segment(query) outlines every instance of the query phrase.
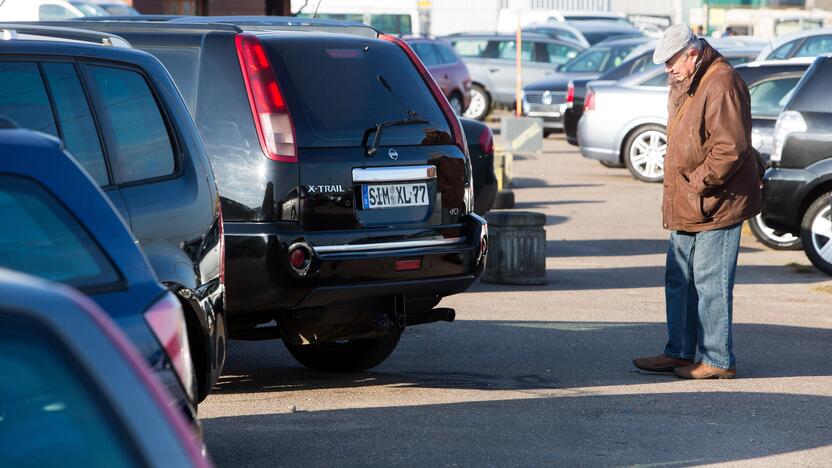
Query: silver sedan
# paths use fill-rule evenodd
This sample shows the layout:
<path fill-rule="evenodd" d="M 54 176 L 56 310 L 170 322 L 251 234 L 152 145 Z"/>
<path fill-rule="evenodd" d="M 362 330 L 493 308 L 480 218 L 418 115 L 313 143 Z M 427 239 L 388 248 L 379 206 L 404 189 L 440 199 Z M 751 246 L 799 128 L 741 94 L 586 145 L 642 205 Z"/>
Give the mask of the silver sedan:
<path fill-rule="evenodd" d="M 663 180 L 664 158 L 666 150 L 667 97 L 668 93 L 667 77 L 663 67 L 656 67 L 617 81 L 593 81 L 588 84 L 583 114 L 578 124 L 578 139 L 582 156 L 600 161 L 608 166 L 626 165 L 634 177 L 645 182 L 659 182 Z M 722 51 L 724 56 L 734 65 L 753 59 L 759 49 Z"/>

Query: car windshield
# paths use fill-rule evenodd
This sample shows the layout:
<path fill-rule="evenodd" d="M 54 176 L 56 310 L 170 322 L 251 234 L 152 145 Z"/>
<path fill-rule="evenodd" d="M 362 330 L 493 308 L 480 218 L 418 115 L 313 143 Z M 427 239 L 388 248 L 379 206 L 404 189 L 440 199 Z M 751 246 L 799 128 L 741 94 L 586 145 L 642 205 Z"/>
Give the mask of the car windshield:
<path fill-rule="evenodd" d="M 0 229 L 0 266 L 20 271 L 49 280 L 65 283 L 85 291 L 112 285 L 119 280 L 119 274 L 97 244 L 63 205 L 41 186 L 33 180 L 17 176 L 0 175 L 0 219 L 15 220 Z"/>
<path fill-rule="evenodd" d="M 101 7 L 97 5 L 91 3 L 83 2 L 78 2 L 74 1 L 70 3 L 81 11 L 87 16 L 108 16 L 111 14 Z"/>
<path fill-rule="evenodd" d="M 611 46 L 599 46 L 593 47 L 584 51 L 564 66 L 562 71 L 569 72 L 598 73 L 602 73 L 623 63 L 624 59 L 636 45 L 615 47 Z"/>

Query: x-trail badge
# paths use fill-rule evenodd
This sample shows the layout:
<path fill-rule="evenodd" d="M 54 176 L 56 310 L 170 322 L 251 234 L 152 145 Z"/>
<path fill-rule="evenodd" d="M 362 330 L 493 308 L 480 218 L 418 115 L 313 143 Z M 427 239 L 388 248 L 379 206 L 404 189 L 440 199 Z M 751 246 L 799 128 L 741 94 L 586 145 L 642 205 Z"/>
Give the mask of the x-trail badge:
<path fill-rule="evenodd" d="M 391 148 L 391 149 L 388 150 L 388 155 L 392 160 L 396 160 L 398 157 L 399 156 L 397 151 L 396 150 Z"/>

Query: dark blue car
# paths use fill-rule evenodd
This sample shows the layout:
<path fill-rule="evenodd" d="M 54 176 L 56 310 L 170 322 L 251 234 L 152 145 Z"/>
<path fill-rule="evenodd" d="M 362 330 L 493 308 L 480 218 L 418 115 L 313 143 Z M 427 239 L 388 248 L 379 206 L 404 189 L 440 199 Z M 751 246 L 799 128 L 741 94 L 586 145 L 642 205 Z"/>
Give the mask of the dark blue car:
<path fill-rule="evenodd" d="M 59 140 L 41 133 L 20 129 L 0 129 L 0 217 L 3 221 L 0 231 L 0 266 L 69 285 L 88 295 L 111 316 L 131 340 L 164 387 L 191 420 L 195 421 L 192 399 L 194 375 L 182 307 L 174 295 L 158 281 L 136 241 L 111 203 L 87 172 L 63 148 Z"/>

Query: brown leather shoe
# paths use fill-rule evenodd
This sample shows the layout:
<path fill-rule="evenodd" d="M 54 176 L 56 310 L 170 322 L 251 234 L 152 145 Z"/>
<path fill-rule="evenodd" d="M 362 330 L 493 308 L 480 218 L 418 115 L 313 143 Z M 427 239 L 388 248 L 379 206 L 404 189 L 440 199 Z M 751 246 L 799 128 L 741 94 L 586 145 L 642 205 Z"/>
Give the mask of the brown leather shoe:
<path fill-rule="evenodd" d="M 693 360 L 679 359 L 662 354 L 658 356 L 634 359 L 633 364 L 638 368 L 646 371 L 655 372 L 662 372 L 667 373 L 672 372 L 677 368 L 688 366 L 693 364 Z"/>
<path fill-rule="evenodd" d="M 736 373 L 736 369 L 723 369 L 700 362 L 695 364 L 684 367 L 680 367 L 674 370 L 674 372 L 678 377 L 686 379 L 731 379 L 735 377 Z"/>

